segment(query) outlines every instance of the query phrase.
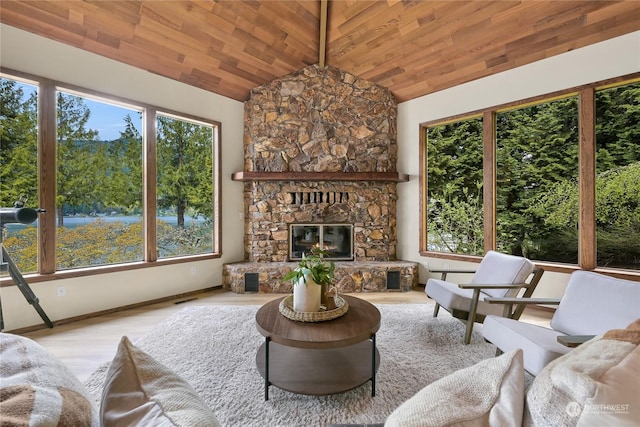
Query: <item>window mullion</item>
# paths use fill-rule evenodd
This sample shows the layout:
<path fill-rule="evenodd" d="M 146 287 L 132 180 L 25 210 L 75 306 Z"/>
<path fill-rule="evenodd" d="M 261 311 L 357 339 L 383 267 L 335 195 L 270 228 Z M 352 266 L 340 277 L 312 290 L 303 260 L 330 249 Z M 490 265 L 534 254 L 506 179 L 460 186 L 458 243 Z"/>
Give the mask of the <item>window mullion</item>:
<path fill-rule="evenodd" d="M 144 197 L 144 213 L 145 257 L 145 261 L 150 262 L 157 261 L 158 257 L 157 248 L 157 200 L 156 196 L 157 170 L 157 145 L 156 122 L 156 109 L 147 108 L 143 114 L 144 126 L 145 131 L 143 137 L 144 150 L 143 167 Z"/>
<path fill-rule="evenodd" d="M 419 236 L 420 236 L 419 247 L 420 251 L 424 252 L 428 250 L 427 223 L 427 204 L 428 200 L 427 175 L 427 127 L 421 124 L 420 129 L 420 139 L 419 154 L 420 162 L 419 166 L 420 190 L 420 213 Z"/>
<path fill-rule="evenodd" d="M 56 267 L 55 255 L 56 243 L 56 134 L 57 121 L 56 88 L 52 82 L 44 81 L 39 85 L 38 94 L 38 153 L 39 159 L 38 163 L 39 199 L 39 207 L 45 209 L 46 213 L 38 217 L 38 245 L 40 249 L 38 253 L 38 273 L 43 274 L 50 274 L 55 273 Z"/>
<path fill-rule="evenodd" d="M 584 269 L 592 269 L 596 267 L 596 227 L 595 200 L 596 196 L 595 183 L 596 179 L 595 156 L 596 147 L 595 134 L 595 90 L 591 87 L 581 90 L 579 98 L 579 119 L 580 133 L 579 156 L 580 173 L 579 186 L 580 211 L 579 218 L 579 266 Z"/>
<path fill-rule="evenodd" d="M 484 237 L 484 249 L 485 253 L 496 248 L 496 115 L 495 111 L 486 111 L 483 115 L 483 193 Z"/>

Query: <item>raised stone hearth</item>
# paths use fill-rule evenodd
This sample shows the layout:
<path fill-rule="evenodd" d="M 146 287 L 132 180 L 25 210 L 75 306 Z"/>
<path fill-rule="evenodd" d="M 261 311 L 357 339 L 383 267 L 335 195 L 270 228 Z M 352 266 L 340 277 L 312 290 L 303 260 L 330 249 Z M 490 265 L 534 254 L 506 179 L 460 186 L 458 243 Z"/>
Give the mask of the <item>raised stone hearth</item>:
<path fill-rule="evenodd" d="M 353 226 L 353 261 L 336 262 L 336 284 L 340 292 L 385 291 L 390 289 L 406 291 L 417 283 L 417 263 L 396 261 L 397 237 L 396 223 L 397 183 L 405 180 L 397 172 L 397 102 L 387 89 L 330 66 L 313 65 L 253 89 L 245 106 L 244 129 L 244 169 L 231 177 L 244 182 L 245 230 L 245 262 L 224 265 L 223 286 L 236 292 L 245 292 L 247 282 L 255 292 L 292 292 L 291 285 L 280 279 L 297 264 L 289 259 L 289 225 L 297 223 L 348 224 Z"/>
<path fill-rule="evenodd" d="M 387 262 L 346 262 L 336 262 L 335 279 L 334 283 L 340 293 L 363 292 L 408 291 L 418 284 L 418 277 L 416 264 L 412 262 L 399 261 Z M 269 293 L 292 293 L 292 284 L 288 281 L 283 281 L 282 277 L 298 264 L 294 262 L 242 262 L 224 265 L 224 286 L 236 293 L 254 292 Z"/>

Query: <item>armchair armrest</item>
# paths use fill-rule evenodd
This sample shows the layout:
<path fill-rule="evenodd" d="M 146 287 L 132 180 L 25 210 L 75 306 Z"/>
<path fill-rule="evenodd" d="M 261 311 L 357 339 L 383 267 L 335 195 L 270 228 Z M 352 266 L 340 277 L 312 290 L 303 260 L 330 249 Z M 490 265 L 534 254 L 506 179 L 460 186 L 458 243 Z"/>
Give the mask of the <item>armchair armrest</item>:
<path fill-rule="evenodd" d="M 557 305 L 560 303 L 560 299 L 537 298 L 522 298 L 514 297 L 512 298 L 485 298 L 484 301 L 492 304 L 527 304 L 550 305 Z"/>
<path fill-rule="evenodd" d="M 441 273 L 441 280 L 446 280 L 447 274 L 450 273 L 475 273 L 475 270 L 462 269 L 450 270 L 451 269 L 447 270 L 433 269 L 435 270 L 429 270 L 430 273 Z"/>
<path fill-rule="evenodd" d="M 578 346 L 595 337 L 595 335 L 578 335 L 574 336 L 568 335 L 562 335 L 557 337 L 557 341 L 561 344 L 567 347 L 572 348 L 578 347 Z"/>
<path fill-rule="evenodd" d="M 514 318 L 512 309 L 514 304 L 518 305 L 521 309 L 520 313 L 516 313 L 516 320 L 520 316 L 526 305 L 532 304 L 541 305 L 557 305 L 560 303 L 560 299 L 537 298 L 523 297 L 495 298 L 488 297 L 484 301 L 491 304 L 504 304 L 503 313 L 504 317 L 509 317 Z"/>
<path fill-rule="evenodd" d="M 518 283 L 516 284 L 510 283 L 508 284 L 459 284 L 458 287 L 462 289 L 514 289 L 527 287 L 531 285 L 527 283 Z"/>
<path fill-rule="evenodd" d="M 474 273 L 477 271 L 473 270 L 466 270 L 458 269 L 454 270 L 450 269 L 446 270 L 434 269 L 430 269 L 429 272 L 438 273 Z"/>

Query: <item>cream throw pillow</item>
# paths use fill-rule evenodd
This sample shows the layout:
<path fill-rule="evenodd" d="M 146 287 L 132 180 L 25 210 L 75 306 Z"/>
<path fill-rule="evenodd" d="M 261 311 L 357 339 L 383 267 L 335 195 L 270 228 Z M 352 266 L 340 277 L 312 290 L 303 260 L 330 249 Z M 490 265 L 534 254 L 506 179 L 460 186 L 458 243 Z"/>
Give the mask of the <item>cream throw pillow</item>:
<path fill-rule="evenodd" d="M 144 352 L 133 345 L 127 337 L 123 337 L 107 374 L 101 402 L 101 416 L 102 426 L 155 426 L 216 427 L 220 425 L 212 411 L 189 384 L 169 369 Z"/>
<path fill-rule="evenodd" d="M 527 393 L 527 402 L 524 419 L 524 426 L 609 426 L 637 426 L 640 414 L 640 349 L 640 318 L 623 330 L 613 330 L 591 340 L 548 364 L 535 379 Z"/>
<path fill-rule="evenodd" d="M 384 427 L 473 426 L 520 426 L 522 421 L 524 401 L 524 374 L 522 350 L 518 349 L 495 358 L 484 360 L 471 367 L 459 370 L 427 386 L 395 410 L 387 419 Z"/>

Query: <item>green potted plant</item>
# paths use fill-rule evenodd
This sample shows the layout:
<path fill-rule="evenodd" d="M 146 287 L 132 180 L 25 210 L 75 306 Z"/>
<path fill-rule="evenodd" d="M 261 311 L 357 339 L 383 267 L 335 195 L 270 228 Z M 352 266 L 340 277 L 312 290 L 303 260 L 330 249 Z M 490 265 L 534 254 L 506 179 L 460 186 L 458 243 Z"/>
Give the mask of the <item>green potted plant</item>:
<path fill-rule="evenodd" d="M 284 280 L 292 280 L 294 289 L 293 296 L 293 307 L 294 311 L 308 312 L 320 310 L 323 292 L 331 285 L 334 277 L 335 265 L 332 261 L 324 259 L 327 255 L 327 252 L 318 248 L 313 248 L 310 255 L 303 254 L 302 259 L 298 262 L 298 266 L 284 276 Z"/>

